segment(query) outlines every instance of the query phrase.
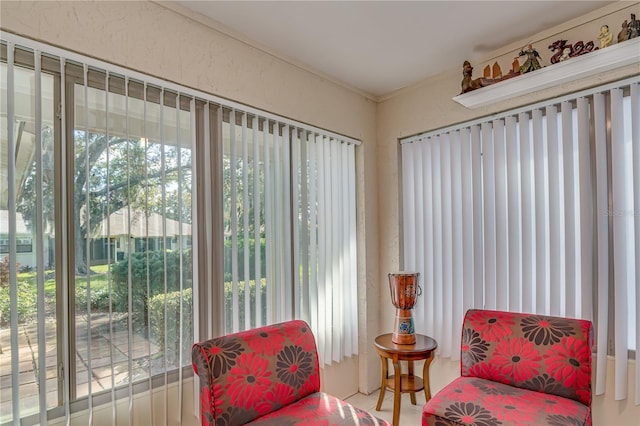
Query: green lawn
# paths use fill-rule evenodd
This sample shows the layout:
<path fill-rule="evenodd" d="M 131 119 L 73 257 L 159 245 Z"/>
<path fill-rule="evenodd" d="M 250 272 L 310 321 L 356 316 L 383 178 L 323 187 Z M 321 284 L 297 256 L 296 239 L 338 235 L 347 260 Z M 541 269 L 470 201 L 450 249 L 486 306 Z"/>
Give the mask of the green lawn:
<path fill-rule="evenodd" d="M 96 265 L 91 267 L 91 273 L 89 280 L 92 290 L 100 290 L 108 288 L 107 273 L 110 265 Z M 56 287 L 56 281 L 54 276 L 55 272 L 54 270 L 45 270 L 45 276 L 50 278 L 45 280 L 44 284 L 45 288 L 45 297 L 50 298 L 55 297 Z M 35 271 L 18 273 L 17 278 L 18 282 L 26 282 L 35 289 L 37 288 L 37 272 Z M 76 276 L 75 284 L 78 289 L 86 290 L 87 276 Z"/>
<path fill-rule="evenodd" d="M 26 321 L 35 316 L 37 299 L 37 271 L 19 272 L 17 276 L 18 288 L 18 294 L 17 303 L 19 320 Z M 109 265 L 97 265 L 91 267 L 91 274 L 89 278 L 91 291 L 92 309 L 108 309 L 109 293 L 109 285 L 107 277 Z M 56 305 L 56 282 L 54 270 L 46 270 L 44 283 L 45 309 L 47 315 L 55 315 Z M 77 276 L 75 282 L 76 305 L 78 310 L 86 310 L 87 276 Z M 1 286 L 0 291 L 0 323 L 6 323 L 10 317 L 9 286 Z"/>

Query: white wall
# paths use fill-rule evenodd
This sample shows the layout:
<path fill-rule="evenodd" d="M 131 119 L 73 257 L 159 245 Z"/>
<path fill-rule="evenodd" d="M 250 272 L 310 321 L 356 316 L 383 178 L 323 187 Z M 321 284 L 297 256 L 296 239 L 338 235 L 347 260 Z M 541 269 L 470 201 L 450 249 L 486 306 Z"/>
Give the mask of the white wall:
<path fill-rule="evenodd" d="M 384 279 L 387 272 L 400 269 L 399 200 L 398 159 L 399 139 L 408 136 L 462 122 L 573 92 L 640 73 L 640 67 L 635 65 L 569 83 L 553 88 L 474 110 L 467 109 L 450 99 L 460 93 L 462 76 L 462 63 L 465 58 L 461 58 L 460 66 L 427 79 L 416 85 L 399 91 L 389 96 L 379 104 L 377 125 L 379 186 L 379 216 L 380 266 L 378 280 L 381 286 L 380 299 L 381 314 L 379 329 L 388 332 L 393 322 L 394 310 L 390 302 Z M 513 59 L 519 50 L 531 40 L 542 56 L 544 65 L 548 65 L 551 54 L 545 47 L 561 37 L 572 41 L 595 40 L 601 25 L 608 24 L 612 32 L 617 35 L 622 21 L 629 18 L 631 12 L 640 16 L 640 2 L 618 2 L 597 11 L 514 43 L 487 55 L 484 60 L 472 64 L 475 68 L 474 77 L 480 76 L 485 65 L 498 61 L 503 70 L 508 70 Z M 612 391 L 607 390 L 606 395 L 594 398 L 594 424 L 602 425 L 637 424 L 640 417 L 640 407 L 634 405 L 633 392 L 626 401 L 614 401 Z M 459 364 L 437 358 L 430 368 L 432 390 L 436 391 L 459 375 Z M 611 386 L 613 374 L 609 372 L 607 386 Z M 633 375 L 634 365 L 630 361 L 629 376 Z"/>

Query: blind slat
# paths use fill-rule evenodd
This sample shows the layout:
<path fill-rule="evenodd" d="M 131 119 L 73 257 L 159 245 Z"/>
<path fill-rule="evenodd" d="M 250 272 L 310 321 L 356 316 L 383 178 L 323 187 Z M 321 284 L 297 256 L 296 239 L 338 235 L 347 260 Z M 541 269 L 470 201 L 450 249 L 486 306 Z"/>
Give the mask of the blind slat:
<path fill-rule="evenodd" d="M 38 391 L 40 424 L 47 424 L 47 412 L 46 355 L 45 328 L 45 316 L 44 241 L 43 196 L 43 170 L 42 111 L 42 87 L 41 64 L 41 55 L 39 51 L 34 51 L 35 68 L 34 85 L 35 107 L 35 134 L 36 188 L 36 217 L 35 226 L 37 278 L 37 333 L 38 355 Z"/>
<path fill-rule="evenodd" d="M 535 207 L 535 239 L 536 243 L 535 252 L 536 265 L 535 272 L 535 283 L 545 283 L 536 287 L 534 308 L 536 313 L 549 314 L 549 284 L 549 253 L 548 248 L 549 240 L 548 203 L 548 179 L 546 172 L 547 145 L 544 136 L 542 110 L 537 109 L 532 112 L 533 143 L 534 151 Z"/>
<path fill-rule="evenodd" d="M 473 194 L 473 164 L 471 140 L 471 133 L 469 128 L 465 128 L 460 131 L 461 139 L 462 204 L 462 224 L 463 230 L 462 234 L 463 260 L 463 284 L 468 284 L 462 288 L 463 296 L 462 313 L 474 306 L 474 284 L 477 279 L 474 273 L 474 217 Z M 462 322 L 462 316 L 458 319 Z"/>
<path fill-rule="evenodd" d="M 630 92 L 632 137 L 633 161 L 634 208 L 635 248 L 635 277 L 636 281 L 635 292 L 635 334 L 636 338 L 635 343 L 636 356 L 635 395 L 635 404 L 640 406 L 640 368 L 638 368 L 638 354 L 640 350 L 640 311 L 640 268 L 640 83 L 633 83 Z"/>
<path fill-rule="evenodd" d="M 596 359 L 596 378 L 595 395 L 604 395 L 606 383 L 607 357 L 602 355 L 608 353 L 608 321 L 609 293 L 608 289 L 609 283 L 609 256 L 608 252 L 609 236 L 609 216 L 603 213 L 609 211 L 608 192 L 608 159 L 606 137 L 605 95 L 601 94 L 595 94 L 594 100 L 595 158 L 596 188 L 596 211 L 601 213 L 596 215 L 597 255 L 597 309 L 598 315 L 596 323 L 597 335 L 597 354 L 601 354 Z"/>
<path fill-rule="evenodd" d="M 507 230 L 508 244 L 508 277 L 509 298 L 508 300 L 509 311 L 521 312 L 523 299 L 522 292 L 522 259 L 521 252 L 522 244 L 521 239 L 523 234 L 520 222 L 521 216 L 520 207 L 521 203 L 520 196 L 521 193 L 519 148 L 518 139 L 518 123 L 515 116 L 511 116 L 506 118 L 506 166 L 507 198 L 508 212 L 507 216 L 508 224 Z"/>
<path fill-rule="evenodd" d="M 443 286 L 443 308 L 441 311 L 443 329 L 441 339 L 443 343 L 442 355 L 450 358 L 452 351 L 451 343 L 452 339 L 452 310 L 448 308 L 452 306 L 452 276 L 453 272 L 452 221 L 452 190 L 451 167 L 451 140 L 449 134 L 445 134 L 441 139 L 440 151 L 441 171 L 442 176 L 441 181 L 442 231 L 442 273 L 443 271 L 442 281 L 450 284 Z"/>
<path fill-rule="evenodd" d="M 483 287 L 484 263 L 483 249 L 484 245 L 483 220 L 483 199 L 482 194 L 483 188 L 481 163 L 482 159 L 481 128 L 477 125 L 471 127 L 470 131 L 471 135 L 472 171 L 472 178 L 473 212 L 477 213 L 473 215 L 474 275 L 473 285 L 474 307 L 484 306 L 484 291 Z"/>
<path fill-rule="evenodd" d="M 534 312 L 535 284 L 535 226 L 534 217 L 535 193 L 533 167 L 534 159 L 533 150 L 531 142 L 531 121 L 529 114 L 521 113 L 518 118 L 519 130 L 519 143 L 521 187 L 520 191 L 521 211 L 520 219 L 522 234 L 521 239 L 522 247 L 521 251 L 522 267 L 522 308 L 523 312 Z"/>
<path fill-rule="evenodd" d="M 8 199 L 9 259 L 16 260 L 16 236 L 17 232 L 16 213 L 16 166 L 15 162 L 16 156 L 16 138 L 14 126 L 15 120 L 15 88 L 14 51 L 15 47 L 13 43 L 8 43 L 7 48 L 7 133 L 8 140 L 7 147 L 7 160 L 8 168 L 7 173 Z M 15 261 L 10 261 L 9 266 L 10 307 L 11 349 L 11 382 L 13 423 L 17 426 L 20 422 L 19 362 L 18 333 L 18 320 L 17 299 L 18 295 L 17 278 L 17 266 Z"/>
<path fill-rule="evenodd" d="M 575 162 L 577 154 L 577 144 L 574 138 L 574 124 L 577 124 L 573 116 L 574 109 L 570 102 L 562 102 L 561 107 L 562 133 L 562 151 L 564 182 L 564 225 L 565 245 L 564 249 L 565 261 L 565 277 L 564 281 L 565 295 L 565 303 L 564 314 L 569 317 L 575 317 L 578 309 L 576 296 L 578 291 L 576 284 L 579 277 L 577 270 L 579 266 L 579 260 L 575 253 L 578 246 L 576 241 L 580 224 L 580 213 L 576 205 L 576 198 L 575 189 L 577 177 Z"/>
<path fill-rule="evenodd" d="M 452 291 L 451 300 L 452 308 L 450 311 L 451 322 L 450 327 L 452 339 L 451 348 L 460 347 L 461 333 L 455 332 L 461 329 L 464 314 L 463 309 L 463 289 L 464 267 L 465 262 L 463 244 L 463 195 L 461 163 L 457 160 L 461 158 L 461 137 L 460 132 L 453 132 L 451 139 L 451 149 L 450 164 L 451 170 L 451 191 L 452 197 L 451 210 L 452 216 Z M 459 351 L 452 351 L 452 360 L 459 360 Z"/>
<path fill-rule="evenodd" d="M 562 248 L 563 222 L 563 206 L 561 189 L 563 185 L 560 160 L 561 144 L 558 133 L 558 114 L 556 106 L 547 106 L 546 111 L 546 136 L 548 143 L 549 209 L 549 246 L 550 272 L 549 315 L 564 315 L 564 277 L 563 273 L 564 257 Z"/>
<path fill-rule="evenodd" d="M 635 290 L 636 294 L 635 307 L 635 333 L 636 339 L 635 343 L 636 353 L 636 405 L 640 405 L 640 368 L 638 368 L 638 351 L 640 351 L 640 314 L 638 311 L 640 308 L 640 287 L 638 283 L 640 280 L 640 83 L 635 83 L 631 85 L 631 140 L 633 144 L 633 190 L 634 210 L 635 246 L 636 254 L 635 261 L 636 285 Z"/>
<path fill-rule="evenodd" d="M 495 154 L 493 136 L 493 127 L 491 123 L 483 123 L 481 127 L 482 131 L 483 178 L 483 192 L 484 214 L 483 220 L 484 224 L 484 245 L 483 249 L 485 258 L 484 263 L 484 307 L 487 309 L 498 309 L 496 291 L 497 291 L 496 246 L 496 218 L 495 169 Z"/>
<path fill-rule="evenodd" d="M 281 200 L 282 205 L 281 216 L 280 229 L 282 233 L 282 242 L 284 249 L 282 264 L 282 278 L 284 281 L 284 318 L 281 320 L 288 320 L 293 319 L 293 310 L 294 306 L 293 289 L 291 285 L 286 283 L 293 283 L 291 267 L 289 263 L 292 258 L 292 249 L 291 210 L 291 176 L 289 172 L 291 165 L 291 150 L 290 125 L 285 125 L 283 129 L 281 173 L 283 186 L 282 185 Z"/>
<path fill-rule="evenodd" d="M 615 89 L 610 91 L 611 113 L 611 151 L 613 214 L 613 248 L 615 255 L 613 260 L 614 282 L 614 295 L 615 353 L 619 354 L 628 350 L 628 320 L 627 287 L 634 284 L 634 276 L 630 262 L 633 262 L 634 250 L 629 238 L 629 232 L 633 230 L 633 224 L 630 212 L 632 207 L 629 202 L 629 184 L 632 180 L 629 161 L 630 155 L 630 141 L 625 140 L 624 129 L 622 89 Z M 615 399 L 619 400 L 627 398 L 628 365 L 626 357 L 615 357 Z"/>
<path fill-rule="evenodd" d="M 423 294 L 424 300 L 434 300 L 434 248 L 433 235 L 434 231 L 433 227 L 434 205 L 431 195 L 433 191 L 432 162 L 432 142 L 421 143 L 421 157 L 424 165 L 422 169 L 424 181 L 422 194 L 420 194 L 423 204 L 423 209 L 425 221 L 423 232 L 423 236 L 425 244 L 425 250 L 424 267 L 422 277 Z M 422 310 L 422 323 L 416 324 L 422 329 L 427 330 L 433 335 L 431 329 L 434 323 L 434 313 L 432 308 Z"/>
<path fill-rule="evenodd" d="M 577 195 L 579 199 L 575 206 L 580 215 L 580 226 L 577 230 L 576 246 L 579 259 L 579 276 L 576 280 L 578 310 L 576 312 L 577 317 L 593 320 L 593 310 L 592 306 L 593 292 L 588 288 L 583 288 L 582 283 L 588 283 L 589 287 L 594 285 L 594 258 L 593 254 L 594 244 L 593 236 L 595 227 L 594 214 L 594 201 L 590 170 L 592 166 L 591 153 L 590 118 L 590 108 L 589 101 L 585 98 L 578 98 L 578 163 L 577 170 L 579 174 L 577 178 L 578 190 Z"/>
<path fill-rule="evenodd" d="M 261 272 L 262 262 L 261 253 L 260 212 L 262 207 L 261 196 L 265 189 L 260 185 L 260 156 L 258 126 L 258 116 L 254 116 L 252 122 L 253 158 L 253 187 L 254 235 L 254 248 L 255 292 L 256 297 L 255 304 L 255 309 L 256 327 L 263 326 L 262 317 L 262 277 Z"/>
<path fill-rule="evenodd" d="M 434 223 L 433 234 L 434 266 L 433 264 L 434 276 L 434 300 L 439 301 L 443 300 L 443 290 L 442 286 L 436 284 L 443 282 L 443 231 L 441 226 L 443 217 L 442 208 L 441 182 L 442 178 L 441 169 L 441 144 L 440 137 L 437 136 L 431 139 L 432 147 L 432 174 L 433 192 L 432 196 L 433 200 L 434 211 L 433 218 Z M 434 336 L 438 336 L 439 330 L 443 330 L 443 315 L 444 305 L 441 303 L 435 303 L 432 307 L 434 319 L 431 328 Z"/>
<path fill-rule="evenodd" d="M 242 224 L 243 248 L 243 272 L 242 276 L 244 291 L 244 323 L 242 326 L 246 329 L 251 329 L 251 314 L 250 281 L 250 228 L 249 230 L 251 205 L 249 203 L 249 195 L 250 191 L 249 182 L 249 147 L 247 123 L 247 114 L 241 114 L 241 134 L 242 156 Z"/>
<path fill-rule="evenodd" d="M 237 179 L 236 175 L 237 171 L 236 148 L 235 110 L 230 112 L 229 128 L 230 152 L 230 161 L 231 197 L 230 201 L 231 205 L 231 266 L 232 270 L 231 274 L 232 284 L 232 329 L 234 333 L 240 331 L 239 308 L 239 290 L 238 261 L 237 257 L 238 249 L 238 220 L 236 212 L 238 211 L 237 200 L 238 193 L 237 190 Z"/>

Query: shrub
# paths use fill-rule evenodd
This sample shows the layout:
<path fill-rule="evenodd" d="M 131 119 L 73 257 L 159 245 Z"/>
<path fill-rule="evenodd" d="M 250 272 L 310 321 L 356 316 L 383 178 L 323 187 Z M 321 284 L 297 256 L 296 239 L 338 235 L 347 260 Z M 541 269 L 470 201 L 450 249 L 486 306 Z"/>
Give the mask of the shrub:
<path fill-rule="evenodd" d="M 233 297 L 232 282 L 225 282 L 224 287 L 224 298 L 225 304 L 224 308 L 225 316 L 225 323 L 229 332 L 232 327 L 233 321 L 232 311 L 233 313 L 233 305 L 232 301 Z M 238 307 L 239 321 L 241 328 L 244 326 L 245 318 L 245 311 L 244 307 L 245 301 L 245 293 L 244 282 L 238 282 Z M 262 296 L 261 300 L 262 314 L 262 324 L 266 324 L 266 311 L 267 307 L 266 286 L 266 279 L 262 277 L 260 284 L 261 292 Z M 255 312 L 256 290 L 255 280 L 251 280 L 249 283 L 251 312 Z M 251 325 L 253 328 L 256 324 L 255 318 L 252 318 Z"/>
<path fill-rule="evenodd" d="M 177 363 L 180 350 L 180 329 L 181 325 L 180 320 L 180 291 L 176 291 L 165 294 L 154 295 L 149 301 L 150 327 L 150 340 L 158 345 L 160 352 L 164 351 L 165 345 L 167 341 L 167 361 L 172 365 Z M 192 317 L 193 307 L 192 288 L 187 288 L 182 291 L 182 318 L 184 322 L 182 326 L 183 334 L 182 342 L 193 342 L 193 324 Z M 183 360 L 190 359 L 190 346 L 186 345 L 182 348 Z M 165 331 L 165 299 L 166 301 L 166 308 L 167 318 Z"/>
<path fill-rule="evenodd" d="M 3 260 L 0 260 L 0 286 L 9 286 L 10 273 L 9 269 L 10 265 L 10 260 L 7 255 Z M 16 270 L 19 271 L 20 269 L 20 263 L 16 263 Z"/>
<path fill-rule="evenodd" d="M 165 269 L 167 273 L 166 280 L 168 293 L 178 290 L 180 286 L 180 272 L 183 272 L 183 288 L 191 287 L 192 279 L 192 253 L 189 249 L 182 252 L 182 268 L 180 268 L 180 251 L 166 251 L 166 264 L 165 263 L 165 251 L 138 252 L 131 254 L 131 261 L 132 307 L 133 311 L 143 313 L 147 319 L 149 299 L 156 295 L 165 293 Z M 128 294 L 129 290 L 128 275 L 128 259 L 126 258 L 112 266 L 113 292 L 114 310 L 126 312 L 128 308 Z M 147 270 L 149 274 L 149 283 L 150 295 L 147 291 Z"/>
<path fill-rule="evenodd" d="M 37 311 L 36 307 L 37 295 L 37 291 L 36 287 L 27 282 L 19 282 L 17 285 L 17 308 L 18 320 L 20 323 L 25 322 L 35 316 Z M 9 286 L 0 286 L 0 325 L 6 325 L 10 323 L 10 307 Z"/>
<path fill-rule="evenodd" d="M 225 272 L 224 277 L 224 281 L 227 282 L 231 281 L 232 259 L 232 242 L 231 238 L 227 237 L 224 242 L 224 268 Z M 249 238 L 249 276 L 255 276 L 255 257 L 256 253 L 255 246 L 255 238 Z M 261 265 L 261 276 L 266 276 L 266 262 L 264 261 L 266 258 L 266 238 L 260 238 L 260 255 L 262 260 Z M 243 265 L 244 261 L 244 238 L 238 238 L 237 259 L 240 265 Z M 238 273 L 238 278 L 240 281 L 244 281 L 244 268 L 239 268 Z"/>
<path fill-rule="evenodd" d="M 109 311 L 109 291 L 108 287 L 101 287 L 95 288 L 91 287 L 91 309 L 98 311 Z M 87 295 L 86 286 L 78 285 L 75 290 L 75 302 L 77 311 L 82 312 L 86 312 L 87 301 L 86 298 Z"/>

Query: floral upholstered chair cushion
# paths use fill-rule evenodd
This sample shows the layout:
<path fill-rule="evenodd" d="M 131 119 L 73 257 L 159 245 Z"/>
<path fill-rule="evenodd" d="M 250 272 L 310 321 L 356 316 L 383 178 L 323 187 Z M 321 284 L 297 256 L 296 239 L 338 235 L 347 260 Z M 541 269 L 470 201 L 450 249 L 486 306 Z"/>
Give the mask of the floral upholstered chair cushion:
<path fill-rule="evenodd" d="M 585 425 L 591 423 L 591 366 L 592 326 L 591 321 L 547 316 L 484 310 L 469 310 L 465 317 L 462 333 L 461 352 L 461 377 L 448 385 L 423 407 L 423 424 L 436 425 L 460 424 L 491 425 L 505 424 L 558 425 Z"/>
<path fill-rule="evenodd" d="M 252 422 L 263 425 L 385 425 L 389 424 L 330 395 L 320 392 L 319 364 L 315 339 L 307 323 L 296 320 L 224 336 L 195 344 L 192 349 L 193 368 L 200 379 L 200 412 L 202 425 L 240 425 Z"/>
<path fill-rule="evenodd" d="M 319 366 L 315 341 L 308 325 L 302 321 L 292 321 L 285 323 L 273 325 L 229 335 L 195 344 L 192 349 L 193 369 L 200 377 L 200 395 L 201 415 L 203 424 L 244 424 L 320 390 Z"/>
<path fill-rule="evenodd" d="M 369 413 L 335 397 L 322 392 L 316 392 L 292 404 L 286 406 L 279 410 L 258 418 L 248 424 L 254 426 L 321 426 L 342 425 L 365 426 L 390 426 L 388 422 L 379 419 Z"/>
<path fill-rule="evenodd" d="M 484 379 L 469 377 L 459 377 L 433 397 L 423 408 L 422 425 L 453 426 L 467 425 L 482 426 L 511 425 L 532 426 L 548 425 L 555 426 L 578 426 L 591 424 L 591 413 L 589 407 L 573 400 L 557 396 L 519 388 Z"/>

